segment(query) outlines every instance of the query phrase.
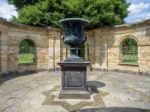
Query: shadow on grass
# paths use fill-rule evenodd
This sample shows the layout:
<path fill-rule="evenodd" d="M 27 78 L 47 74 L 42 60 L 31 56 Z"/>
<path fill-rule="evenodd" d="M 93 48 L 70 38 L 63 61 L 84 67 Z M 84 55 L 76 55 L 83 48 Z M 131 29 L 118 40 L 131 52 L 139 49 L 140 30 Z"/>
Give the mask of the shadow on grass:
<path fill-rule="evenodd" d="M 150 112 L 150 110 L 148 109 L 132 108 L 128 107 L 106 107 L 102 108 L 92 108 L 84 109 L 73 111 L 71 112 Z"/>

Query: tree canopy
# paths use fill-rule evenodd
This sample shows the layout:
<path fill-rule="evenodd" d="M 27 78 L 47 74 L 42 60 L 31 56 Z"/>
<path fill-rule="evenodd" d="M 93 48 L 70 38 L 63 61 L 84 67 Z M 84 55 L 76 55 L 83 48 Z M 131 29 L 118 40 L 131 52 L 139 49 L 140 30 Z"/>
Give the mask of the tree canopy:
<path fill-rule="evenodd" d="M 125 0 L 8 0 L 10 4 L 13 4 L 17 7 L 19 15 L 18 17 L 13 17 L 13 21 L 20 23 L 37 26 L 52 26 L 57 27 L 59 26 L 58 21 L 62 19 L 67 18 L 78 17 L 86 19 L 90 21 L 90 25 L 89 28 L 93 28 L 105 26 L 111 26 L 123 23 L 124 22 L 123 19 L 127 16 L 128 12 L 127 10 L 128 6 L 128 5 Z"/>

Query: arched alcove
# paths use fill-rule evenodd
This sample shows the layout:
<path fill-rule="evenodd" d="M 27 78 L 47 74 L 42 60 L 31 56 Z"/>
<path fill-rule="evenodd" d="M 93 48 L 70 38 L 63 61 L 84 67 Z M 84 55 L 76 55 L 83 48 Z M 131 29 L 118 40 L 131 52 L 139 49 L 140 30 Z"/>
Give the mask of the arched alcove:
<path fill-rule="evenodd" d="M 129 36 L 125 38 L 121 41 L 119 48 L 120 46 L 120 62 L 123 64 L 138 64 L 138 45 L 137 41 L 133 38 Z"/>
<path fill-rule="evenodd" d="M 34 41 L 30 39 L 24 39 L 20 41 L 19 46 L 19 64 L 34 64 L 36 61 L 36 45 Z"/>

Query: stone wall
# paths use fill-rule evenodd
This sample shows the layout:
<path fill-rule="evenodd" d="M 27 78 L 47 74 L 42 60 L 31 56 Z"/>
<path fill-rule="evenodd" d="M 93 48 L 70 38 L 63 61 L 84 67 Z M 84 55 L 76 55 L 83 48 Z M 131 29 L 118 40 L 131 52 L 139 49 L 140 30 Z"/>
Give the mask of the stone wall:
<path fill-rule="evenodd" d="M 89 45 L 90 59 L 92 63 L 92 67 L 97 69 L 114 70 L 128 71 L 137 72 L 150 72 L 150 28 L 150 20 L 146 20 L 148 21 L 143 21 L 138 23 L 121 25 L 110 28 L 107 28 L 95 29 L 87 33 L 88 40 Z M 129 36 L 137 41 L 138 45 L 138 64 L 134 65 L 130 64 L 122 64 L 120 61 L 120 47 L 121 43 L 124 39 L 128 37 Z"/>
<path fill-rule="evenodd" d="M 1 73 L 23 72 L 30 71 L 44 70 L 53 69 L 53 60 L 55 55 L 53 53 L 53 43 L 55 36 L 56 38 L 55 45 L 56 47 L 54 52 L 58 54 L 56 56 L 58 57 L 60 53 L 58 53 L 60 50 L 60 45 L 59 47 L 60 41 L 60 31 L 56 29 L 52 28 L 42 28 L 34 27 L 23 25 L 19 25 L 7 22 L 8 21 L 2 21 L 1 19 L 0 24 L 0 48 L 1 48 L 0 51 L 0 67 Z M 32 40 L 35 44 L 36 48 L 36 62 L 32 64 L 19 64 L 18 55 L 19 57 L 19 46 L 20 42 L 24 39 L 28 39 Z M 56 45 L 57 43 L 57 47 Z"/>
<path fill-rule="evenodd" d="M 61 39 L 62 32 L 58 29 L 52 28 L 51 27 L 45 28 L 34 27 L 25 25 L 20 25 L 8 22 L 4 20 L 0 20 L 0 73 L 2 74 L 6 73 L 19 72 L 31 71 L 48 70 L 60 68 L 57 63 L 69 56 L 69 50 L 68 46 L 64 45 Z M 89 68 L 91 69 L 117 70 L 127 71 L 140 72 L 150 72 L 150 20 L 146 20 L 138 23 L 121 25 L 110 28 L 101 28 L 92 30 L 86 32 L 87 40 L 85 44 L 85 59 L 90 60 L 91 64 Z M 137 41 L 138 45 L 138 65 L 127 65 L 120 63 L 120 44 L 123 39 L 127 38 L 129 36 L 133 38 Z M 18 58 L 19 54 L 19 42 L 24 39 L 28 39 L 32 40 L 35 44 L 36 48 L 36 63 L 32 64 L 19 64 Z"/>

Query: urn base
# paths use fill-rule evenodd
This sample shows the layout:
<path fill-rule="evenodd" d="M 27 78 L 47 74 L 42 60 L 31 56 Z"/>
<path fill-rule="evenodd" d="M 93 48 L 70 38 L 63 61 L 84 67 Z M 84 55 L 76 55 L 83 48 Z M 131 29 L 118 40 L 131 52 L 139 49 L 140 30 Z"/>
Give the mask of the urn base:
<path fill-rule="evenodd" d="M 89 62 L 88 61 L 76 62 L 70 62 L 62 61 L 64 62 L 60 62 L 59 64 L 61 67 L 61 81 L 62 85 L 61 90 L 59 94 L 59 98 L 62 99 L 69 98 L 76 99 L 74 98 L 79 99 L 89 99 L 90 97 L 90 95 L 88 91 L 87 80 L 87 67 L 89 64 Z"/>
<path fill-rule="evenodd" d="M 61 90 L 58 96 L 59 99 L 90 99 L 90 93 L 86 90 Z"/>

